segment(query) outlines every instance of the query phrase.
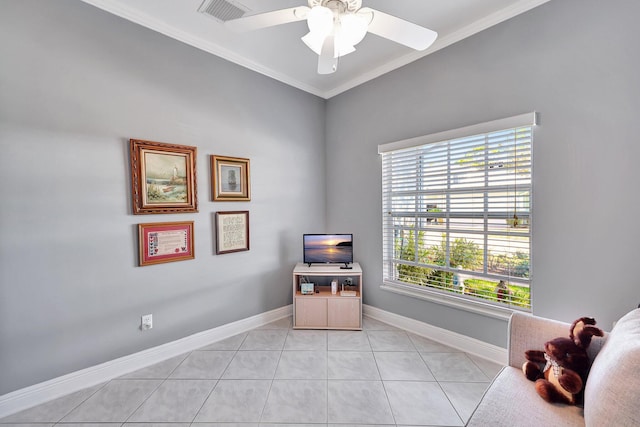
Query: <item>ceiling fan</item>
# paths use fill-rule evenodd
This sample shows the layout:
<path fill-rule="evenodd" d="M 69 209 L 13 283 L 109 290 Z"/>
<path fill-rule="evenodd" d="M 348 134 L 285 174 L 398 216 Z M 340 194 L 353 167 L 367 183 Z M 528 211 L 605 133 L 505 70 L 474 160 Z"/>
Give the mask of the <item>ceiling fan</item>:
<path fill-rule="evenodd" d="M 226 25 L 237 31 L 250 31 L 307 19 L 309 33 L 302 37 L 302 41 L 319 56 L 318 74 L 331 74 L 337 70 L 338 58 L 355 51 L 355 47 L 365 36 L 369 32 L 417 50 L 425 50 L 438 38 L 436 32 L 377 10 L 362 6 L 362 0 L 308 0 L 308 5 L 278 10 L 226 21 Z"/>

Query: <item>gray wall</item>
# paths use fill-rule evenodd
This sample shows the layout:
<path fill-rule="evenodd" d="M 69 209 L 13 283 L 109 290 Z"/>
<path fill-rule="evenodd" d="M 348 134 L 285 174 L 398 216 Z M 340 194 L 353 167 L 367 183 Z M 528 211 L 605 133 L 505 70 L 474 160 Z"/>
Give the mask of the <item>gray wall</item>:
<path fill-rule="evenodd" d="M 640 1 L 555 0 L 330 100 L 328 104 L 327 152 L 328 228 L 355 232 L 354 251 L 364 270 L 364 303 L 506 347 L 506 322 L 379 290 L 382 278 L 381 207 L 381 170 L 376 145 L 537 110 L 542 118 L 534 137 L 533 274 L 533 313 L 568 321 L 584 315 L 593 315 L 604 329 L 610 329 L 613 321 L 640 303 L 640 283 L 637 266 L 640 255 L 640 223 L 635 216 L 640 210 L 637 185 L 640 181 L 640 146 L 635 128 L 640 110 L 640 50 L 636 44 L 640 37 Z"/>
<path fill-rule="evenodd" d="M 0 254 L 0 395 L 17 389 L 198 332 L 291 304 L 291 269 L 300 258 L 301 234 L 322 231 L 325 224 L 324 135 L 325 101 L 128 22 L 76 0 L 3 1 L 0 16 Z M 196 146 L 199 214 L 131 215 L 128 143 L 129 137 Z M 195 220 L 195 260 L 137 268 L 137 223 Z M 251 158 L 252 201 L 240 203 L 210 202 L 209 157 L 212 153 Z M 213 214 L 220 210 L 250 210 L 251 249 L 247 252 L 215 256 Z M 145 333 L 138 329 L 141 314 L 154 314 L 154 329 Z"/>
<path fill-rule="evenodd" d="M 300 256 L 300 236 L 304 232 L 328 230 L 355 233 L 355 254 L 364 267 L 365 303 L 502 346 L 506 345 L 505 322 L 381 291 L 381 210 L 378 144 L 537 110 L 542 120 L 534 140 L 534 313 L 565 320 L 593 314 L 604 328 L 639 301 L 636 265 L 640 227 L 633 215 L 640 210 L 636 187 L 640 174 L 635 166 L 640 150 L 631 128 L 640 110 L 638 83 L 640 29 L 633 21 L 640 13 L 637 1 L 556 0 L 326 102 L 73 0 L 4 1 L 0 22 L 0 370 L 0 394 L 291 303 L 290 270 Z M 131 216 L 127 142 L 130 137 L 197 146 L 199 214 Z M 195 220 L 196 260 L 137 268 L 136 223 L 180 220 Z M 245 203 L 211 203 L 208 160 L 210 153 L 252 158 L 252 201 Z M 214 256 L 213 213 L 219 210 L 250 210 L 251 219 L 251 251 L 223 256 Z M 139 332 L 140 314 L 154 313 L 154 330 Z"/>

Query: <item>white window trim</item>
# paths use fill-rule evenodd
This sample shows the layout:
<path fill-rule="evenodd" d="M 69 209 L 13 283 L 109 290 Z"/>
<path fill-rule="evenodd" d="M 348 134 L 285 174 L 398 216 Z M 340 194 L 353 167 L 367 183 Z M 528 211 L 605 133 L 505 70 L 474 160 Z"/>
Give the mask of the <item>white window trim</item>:
<path fill-rule="evenodd" d="M 503 129 L 530 126 L 535 126 L 537 123 L 537 112 L 532 112 L 511 117 L 473 125 L 446 131 L 388 143 L 378 145 L 378 154 L 380 154 L 400 149 L 416 147 L 421 145 L 453 139 L 463 138 L 485 133 L 488 133 Z"/>
<path fill-rule="evenodd" d="M 394 293 L 424 300 L 454 308 L 463 310 L 502 320 L 508 320 L 513 312 L 518 309 L 511 307 L 502 307 L 477 300 L 472 301 L 451 292 L 442 291 L 435 289 L 421 288 L 407 284 L 389 281 L 384 281 L 380 289 Z"/>
<path fill-rule="evenodd" d="M 380 289 L 394 293 L 420 299 L 502 320 L 508 320 L 513 311 L 521 311 L 513 307 L 503 307 L 476 300 L 471 300 L 459 295 L 449 292 L 426 288 L 389 280 L 384 280 Z M 538 122 L 538 113 L 534 111 L 510 117 L 441 132 L 378 145 L 378 154 L 422 145 L 446 140 L 462 138 L 495 131 L 503 129 L 530 126 L 536 126 Z"/>

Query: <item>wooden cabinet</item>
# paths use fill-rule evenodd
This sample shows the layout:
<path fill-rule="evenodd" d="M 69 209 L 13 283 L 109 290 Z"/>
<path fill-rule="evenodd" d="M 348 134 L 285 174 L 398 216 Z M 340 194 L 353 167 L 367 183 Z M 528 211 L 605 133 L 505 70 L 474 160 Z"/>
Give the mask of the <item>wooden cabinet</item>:
<path fill-rule="evenodd" d="M 339 265 L 310 265 L 298 263 L 293 272 L 293 329 L 339 329 L 362 330 L 362 271 L 358 263 L 351 264 L 352 269 L 341 269 Z M 303 283 L 314 283 L 306 287 L 314 290 L 309 294 L 302 294 Z M 331 293 L 331 281 L 337 282 L 336 294 Z"/>
<path fill-rule="evenodd" d="M 353 297 L 341 297 L 337 298 L 328 298 L 328 323 L 329 327 L 340 328 L 352 328 L 361 329 L 361 299 Z"/>
<path fill-rule="evenodd" d="M 313 327 L 317 325 L 327 325 L 328 321 L 327 298 L 318 298 L 302 297 L 300 298 L 296 298 L 295 305 L 296 308 L 295 313 L 295 325 L 299 327 Z"/>

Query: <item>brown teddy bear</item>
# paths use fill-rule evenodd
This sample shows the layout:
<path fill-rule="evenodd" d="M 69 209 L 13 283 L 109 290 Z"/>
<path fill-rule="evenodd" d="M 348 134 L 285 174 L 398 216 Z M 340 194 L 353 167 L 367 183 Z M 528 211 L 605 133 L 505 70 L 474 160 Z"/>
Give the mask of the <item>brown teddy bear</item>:
<path fill-rule="evenodd" d="M 526 361 L 522 368 L 525 375 L 528 379 L 535 382 L 535 388 L 538 394 L 545 400 L 552 403 L 558 403 L 575 404 L 580 402 L 583 389 L 590 366 L 590 362 L 586 351 L 591 342 L 592 336 L 603 336 L 603 331 L 595 326 L 596 322 L 593 318 L 583 317 L 573 322 L 570 328 L 569 338 L 559 337 L 545 343 L 545 351 L 535 350 L 529 350 L 525 352 Z"/>

